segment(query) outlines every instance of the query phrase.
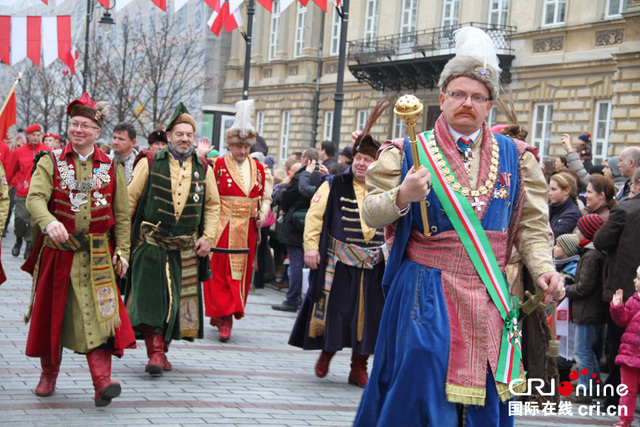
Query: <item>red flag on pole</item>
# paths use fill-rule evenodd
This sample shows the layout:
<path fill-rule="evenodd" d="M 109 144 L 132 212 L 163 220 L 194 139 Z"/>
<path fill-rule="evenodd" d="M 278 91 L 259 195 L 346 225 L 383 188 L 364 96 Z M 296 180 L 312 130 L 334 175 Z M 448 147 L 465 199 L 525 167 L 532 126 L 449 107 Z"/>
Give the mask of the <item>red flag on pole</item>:
<path fill-rule="evenodd" d="M 165 0 L 152 0 L 153 3 L 157 6 L 163 11 L 166 12 L 166 5 L 167 1 Z M 104 0 L 108 2 L 110 0 Z"/>
<path fill-rule="evenodd" d="M 8 144 L 11 142 L 9 135 L 9 129 L 16 125 L 16 101 L 15 92 L 13 92 L 9 98 L 4 108 L 0 114 L 0 140 Z"/>
<path fill-rule="evenodd" d="M 313 0 L 313 2 L 317 4 L 324 12 L 327 12 L 327 0 Z"/>
<path fill-rule="evenodd" d="M 259 3 L 266 9 L 271 13 L 272 13 L 272 6 L 273 0 L 258 0 Z"/>

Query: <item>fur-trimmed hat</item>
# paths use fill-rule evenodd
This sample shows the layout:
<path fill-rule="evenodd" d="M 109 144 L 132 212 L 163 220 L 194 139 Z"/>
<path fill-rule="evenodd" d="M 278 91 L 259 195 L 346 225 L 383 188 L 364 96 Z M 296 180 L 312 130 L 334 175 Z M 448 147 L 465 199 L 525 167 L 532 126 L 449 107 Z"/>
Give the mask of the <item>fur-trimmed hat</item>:
<path fill-rule="evenodd" d="M 496 53 L 492 39 L 482 30 L 471 26 L 467 26 L 455 31 L 456 49 L 456 53 L 454 57 L 447 62 L 440 76 L 438 85 L 443 93 L 449 82 L 455 78 L 465 76 L 476 80 L 484 84 L 489 91 L 491 99 L 496 100 L 499 95 L 499 82 L 501 70 L 499 66 L 499 60 Z"/>
<path fill-rule="evenodd" d="M 194 132 L 196 132 L 196 124 L 194 118 L 190 115 L 188 111 L 181 101 L 176 108 L 166 127 L 166 132 L 170 132 L 176 124 L 186 123 L 190 124 L 193 128 Z"/>
<path fill-rule="evenodd" d="M 256 143 L 256 138 L 257 134 L 253 122 L 253 117 L 255 113 L 255 109 L 254 100 L 249 99 L 236 102 L 236 112 L 233 125 L 226 131 L 226 138 L 225 142 L 229 145 L 236 144 L 248 144 L 252 146 Z"/>
<path fill-rule="evenodd" d="M 577 234 L 564 234 L 557 237 L 556 242 L 564 251 L 569 258 L 579 253 L 579 240 Z"/>
<path fill-rule="evenodd" d="M 152 132 L 148 135 L 148 145 L 150 146 L 155 143 L 160 142 L 164 142 L 162 143 L 168 144 L 168 140 L 165 132 L 161 130 L 157 130 Z"/>
<path fill-rule="evenodd" d="M 29 134 L 35 132 L 42 132 L 42 129 L 40 125 L 38 124 L 31 124 L 26 128 L 24 132 L 25 134 Z"/>
<path fill-rule="evenodd" d="M 89 94 L 85 92 L 80 99 L 76 99 L 69 104 L 66 111 L 69 117 L 73 117 L 80 116 L 88 118 L 92 120 L 101 128 L 104 122 L 104 121 L 108 116 L 112 106 L 107 101 L 101 101 L 95 102 L 90 98 Z"/>

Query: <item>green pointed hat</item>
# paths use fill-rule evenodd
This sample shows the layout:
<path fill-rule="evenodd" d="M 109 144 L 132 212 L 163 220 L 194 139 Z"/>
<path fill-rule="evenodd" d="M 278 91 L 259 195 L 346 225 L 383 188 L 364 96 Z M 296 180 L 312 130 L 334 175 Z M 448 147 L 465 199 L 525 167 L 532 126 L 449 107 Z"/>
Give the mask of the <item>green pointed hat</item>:
<path fill-rule="evenodd" d="M 175 125 L 182 123 L 187 123 L 191 124 L 195 133 L 196 129 L 196 124 L 194 118 L 190 115 L 188 111 L 181 101 L 176 108 L 166 127 L 166 131 L 170 132 Z"/>

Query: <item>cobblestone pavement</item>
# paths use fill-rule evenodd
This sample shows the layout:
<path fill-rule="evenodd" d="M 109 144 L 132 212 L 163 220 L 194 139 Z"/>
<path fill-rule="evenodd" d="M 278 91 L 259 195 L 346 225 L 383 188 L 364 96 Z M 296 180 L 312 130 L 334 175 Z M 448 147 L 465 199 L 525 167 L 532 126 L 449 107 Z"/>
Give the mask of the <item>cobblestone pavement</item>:
<path fill-rule="evenodd" d="M 222 426 L 351 426 L 363 390 L 347 383 L 350 357 L 349 350 L 336 354 L 327 378 L 315 378 L 313 368 L 319 352 L 306 352 L 287 345 L 288 336 L 296 314 L 271 310 L 271 305 L 284 300 L 284 293 L 273 289 L 262 289 L 249 293 L 246 318 L 234 323 L 231 340 L 225 344 L 217 341 L 217 331 L 207 324 L 205 328 L 205 338 L 194 342 L 174 341 L 168 354 L 174 370 L 159 377 L 152 377 L 143 371 L 147 360 L 144 343 L 139 341 L 137 349 L 126 351 L 122 359 L 113 358 L 112 379 L 122 383 L 122 395 L 105 408 L 96 408 L 93 403 L 94 392 L 85 357 L 65 350 L 55 394 L 46 398 L 36 397 L 33 391 L 38 381 L 40 372 L 39 359 L 26 357 L 24 353 L 28 328 L 22 320 L 27 310 L 31 286 L 30 276 L 20 270 L 22 257 L 13 257 L 10 252 L 15 240 L 10 226 L 9 235 L 2 239 L 2 261 L 8 279 L 0 288 L 0 422 L 4 425 L 38 426 L 115 425 L 129 426 L 140 425 L 188 426 L 198 424 L 210 424 Z M 542 415 L 516 416 L 516 426 L 613 425 L 615 417 L 578 416 L 575 404 L 574 416 Z"/>

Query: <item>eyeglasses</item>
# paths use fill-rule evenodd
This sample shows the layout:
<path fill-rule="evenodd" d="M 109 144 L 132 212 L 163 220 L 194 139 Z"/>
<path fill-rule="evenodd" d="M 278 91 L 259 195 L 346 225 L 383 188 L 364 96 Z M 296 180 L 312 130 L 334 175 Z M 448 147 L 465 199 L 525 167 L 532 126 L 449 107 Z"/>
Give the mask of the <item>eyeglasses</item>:
<path fill-rule="evenodd" d="M 69 125 L 70 129 L 77 128 L 79 128 L 84 131 L 86 131 L 90 129 L 94 129 L 99 130 L 100 128 L 96 126 L 89 125 L 89 124 L 73 122 L 69 122 L 71 123 Z"/>
<path fill-rule="evenodd" d="M 491 100 L 491 98 L 489 98 L 477 95 L 471 95 L 461 92 L 444 91 L 444 93 L 450 96 L 455 100 L 461 102 L 465 102 L 467 98 L 471 98 L 471 101 L 476 104 L 481 104 L 487 102 Z"/>

